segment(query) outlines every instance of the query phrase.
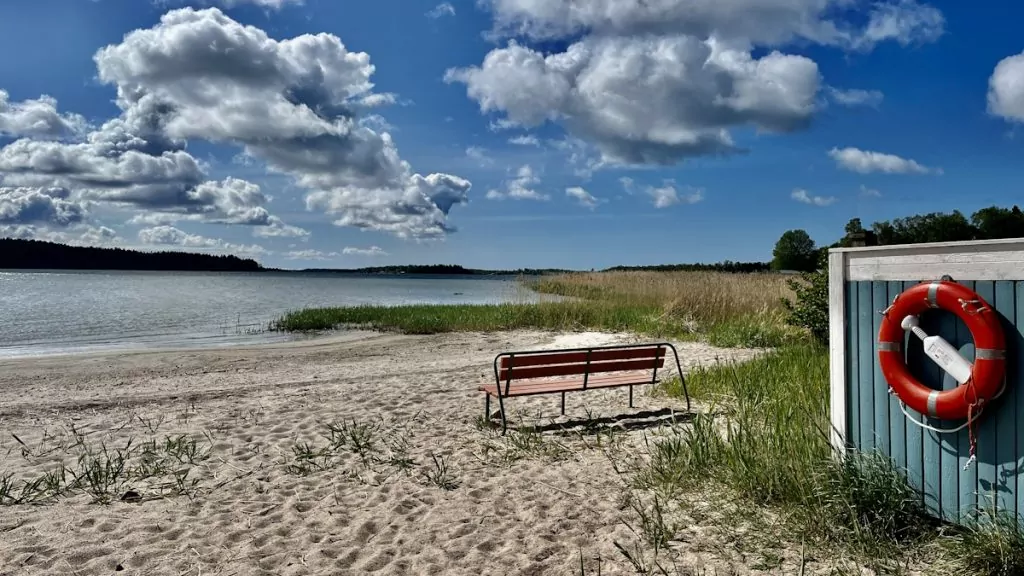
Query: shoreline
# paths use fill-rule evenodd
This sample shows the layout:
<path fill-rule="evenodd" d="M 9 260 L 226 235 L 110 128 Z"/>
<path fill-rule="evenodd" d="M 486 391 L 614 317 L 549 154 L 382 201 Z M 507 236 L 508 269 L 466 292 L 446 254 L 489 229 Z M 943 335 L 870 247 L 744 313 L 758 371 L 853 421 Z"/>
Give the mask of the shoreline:
<path fill-rule="evenodd" d="M 645 338 L 623 333 L 519 330 L 422 336 L 372 332 L 361 338 L 321 338 L 273 345 L 180 351 L 134 351 L 0 361 L 0 477 L 12 473 L 12 481 L 30 480 L 62 464 L 73 471 L 90 462 L 124 452 L 130 474 L 90 490 L 78 489 L 40 503 L 3 506 L 5 547 L 0 552 L 0 572 L 35 575 L 75 570 L 77 574 L 110 574 L 120 565 L 124 574 L 251 573 L 525 574 L 578 572 L 580 558 L 602 557 L 604 573 L 625 573 L 629 565 L 614 544 L 632 547 L 635 536 L 622 521 L 629 510 L 620 508 L 622 481 L 608 460 L 611 448 L 635 455 L 652 429 L 609 429 L 595 447 L 593 437 L 573 434 L 501 436 L 478 424 L 484 404 L 476 385 L 487 378 L 495 353 L 510 350 L 597 345 Z M 515 422 L 584 422 L 604 416 L 632 415 L 679 406 L 679 402 L 638 387 L 632 411 L 623 391 L 596 390 L 570 395 L 562 418 L 556 396 L 516 398 L 508 408 Z M 756 350 L 715 348 L 703 343 L 674 341 L 685 369 L 759 354 Z M 136 473 L 155 453 L 173 464 L 167 470 Z M 694 548 L 700 564 L 724 566 L 727 562 Z M 142 497 L 137 503 L 119 501 L 131 489 Z M 108 504 L 94 503 L 97 493 L 111 500 Z"/>
<path fill-rule="evenodd" d="M 313 333 L 283 332 L 267 332 L 261 334 L 228 338 L 223 342 L 188 345 L 169 345 L 158 342 L 132 346 L 131 340 L 78 346 L 57 345 L 65 348 L 51 351 L 14 353 L 8 351 L 24 348 L 32 350 L 48 350 L 51 346 L 45 343 L 0 347 L 0 364 L 10 361 L 72 357 L 80 357 L 131 354 L 189 352 L 208 350 L 212 351 L 233 349 L 252 350 L 269 347 L 278 347 L 292 344 L 299 345 L 318 340 L 325 340 L 331 343 L 370 337 L 378 332 L 350 329 L 338 329 Z"/>

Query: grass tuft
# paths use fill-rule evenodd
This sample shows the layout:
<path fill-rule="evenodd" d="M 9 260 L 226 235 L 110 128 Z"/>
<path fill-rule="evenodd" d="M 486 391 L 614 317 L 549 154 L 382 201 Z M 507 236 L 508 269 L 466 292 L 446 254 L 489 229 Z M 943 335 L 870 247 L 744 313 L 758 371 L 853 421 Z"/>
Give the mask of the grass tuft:
<path fill-rule="evenodd" d="M 968 523 L 962 532 L 944 540 L 943 545 L 949 558 L 945 563 L 946 573 L 958 576 L 1016 576 L 1024 574 L 1024 517 L 1016 516 L 1009 513 L 999 513 L 985 509 L 976 521 Z"/>
<path fill-rule="evenodd" d="M 338 423 L 331 423 L 327 425 L 329 433 L 328 440 L 332 449 L 337 450 L 346 449 L 357 454 L 364 463 L 368 463 L 373 458 L 373 454 L 377 449 L 376 434 L 379 430 L 374 424 L 358 422 L 354 419 L 350 422 L 342 421 Z"/>
<path fill-rule="evenodd" d="M 131 454 L 131 439 L 125 448 L 109 452 L 105 445 L 101 445 L 99 453 L 85 453 L 80 456 L 76 467 L 69 470 L 73 478 L 72 486 L 82 489 L 93 497 L 94 502 L 104 504 L 111 502 L 127 478 L 128 468 L 126 464 Z"/>
<path fill-rule="evenodd" d="M 423 474 L 427 481 L 443 490 L 450 491 L 456 489 L 461 483 L 449 466 L 447 459 L 442 454 L 441 456 L 431 453 L 433 466 L 425 469 Z"/>

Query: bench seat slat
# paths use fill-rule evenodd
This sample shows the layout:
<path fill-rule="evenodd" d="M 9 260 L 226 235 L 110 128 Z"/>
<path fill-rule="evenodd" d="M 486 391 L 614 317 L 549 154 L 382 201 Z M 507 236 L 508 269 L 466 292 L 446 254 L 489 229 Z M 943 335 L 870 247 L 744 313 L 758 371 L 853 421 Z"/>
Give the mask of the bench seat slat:
<path fill-rule="evenodd" d="M 514 366 L 510 369 L 504 369 L 499 372 L 499 379 L 505 381 L 511 371 L 512 381 L 547 377 L 583 374 L 588 372 L 592 374 L 607 372 L 615 372 L 645 370 L 664 367 L 665 357 L 652 358 L 591 363 L 589 366 L 585 363 L 548 365 L 519 368 Z"/>
<path fill-rule="evenodd" d="M 537 379 L 527 382 L 518 382 L 514 380 L 506 397 L 522 396 L 558 392 L 583 391 L 583 377 L 577 378 L 545 379 Z M 592 376 L 588 378 L 586 390 L 593 389 L 635 385 L 652 384 L 650 372 L 634 372 L 621 374 Z M 498 396 L 497 386 L 493 383 L 488 383 L 481 386 L 477 389 L 493 396 Z"/>
<path fill-rule="evenodd" d="M 588 358 L 588 353 L 584 351 L 563 352 L 555 350 L 550 352 L 539 352 L 521 353 L 502 357 L 500 361 L 500 369 L 506 369 L 511 365 L 516 368 L 545 365 L 585 363 Z M 649 346 L 634 348 L 603 350 L 594 350 L 590 352 L 590 362 L 601 362 L 614 360 L 651 359 L 658 357 L 666 357 L 667 352 L 665 346 Z"/>

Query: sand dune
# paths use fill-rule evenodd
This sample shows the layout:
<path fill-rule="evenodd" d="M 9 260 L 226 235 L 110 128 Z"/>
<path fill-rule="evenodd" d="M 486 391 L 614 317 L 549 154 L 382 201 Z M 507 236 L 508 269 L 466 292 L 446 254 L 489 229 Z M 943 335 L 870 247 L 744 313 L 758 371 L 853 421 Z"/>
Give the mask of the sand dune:
<path fill-rule="evenodd" d="M 511 349 L 558 347 L 628 341 L 627 335 L 516 332 L 419 337 L 371 334 L 362 339 L 329 339 L 245 349 L 98 354 L 0 362 L 0 477 L 9 473 L 14 486 L 66 466 L 65 486 L 82 477 L 80 487 L 51 499 L 42 487 L 25 499 L 36 503 L 0 506 L 0 574 L 162 575 L 339 574 L 578 574 L 581 557 L 588 573 L 635 574 L 615 545 L 637 540 L 625 523 L 624 481 L 607 456 L 638 454 L 646 429 L 603 435 L 556 433 L 501 436 L 479 425 L 484 400 L 475 386 L 489 376 L 494 353 Z M 634 411 L 627 407 L 625 389 L 570 395 L 564 420 L 556 396 L 513 399 L 509 407 L 529 423 L 571 421 L 680 406 L 675 401 L 638 392 Z M 754 355 L 751 350 L 723 350 L 696 343 L 679 343 L 684 366 Z M 685 556 L 696 566 L 713 561 L 695 549 Z M 119 472 L 117 450 L 128 458 Z"/>

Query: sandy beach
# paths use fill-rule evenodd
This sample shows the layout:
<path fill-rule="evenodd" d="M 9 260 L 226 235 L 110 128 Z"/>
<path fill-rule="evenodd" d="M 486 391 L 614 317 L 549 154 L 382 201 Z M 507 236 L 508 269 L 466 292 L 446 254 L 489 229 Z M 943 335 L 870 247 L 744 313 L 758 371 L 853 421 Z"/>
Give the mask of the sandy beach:
<path fill-rule="evenodd" d="M 626 334 L 517 332 L 428 336 L 369 334 L 249 348 L 113 353 L 0 361 L 0 478 L 9 473 L 13 482 L 40 477 L 62 464 L 95 488 L 35 502 L 0 507 L 0 574 L 160 575 L 341 574 L 579 574 L 581 556 L 588 573 L 635 574 L 614 543 L 630 546 L 638 539 L 625 523 L 624 480 L 610 463 L 608 447 L 636 454 L 651 427 L 602 434 L 542 433 L 512 441 L 480 425 L 484 400 L 476 385 L 490 376 L 491 360 L 500 351 L 636 341 Z M 629 410 L 623 389 L 569 395 L 566 418 L 560 418 L 557 395 L 512 399 L 509 408 L 527 423 L 543 424 L 682 407 L 679 402 L 638 389 L 635 408 Z M 721 360 L 751 358 L 755 350 L 718 349 L 699 343 L 677 343 L 684 369 Z M 118 448 L 129 457 L 122 471 L 92 464 L 115 461 Z M 696 547 L 689 556 L 695 568 L 707 560 Z"/>

